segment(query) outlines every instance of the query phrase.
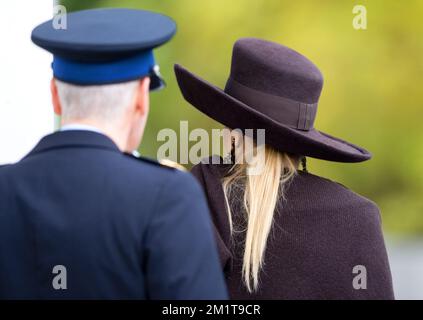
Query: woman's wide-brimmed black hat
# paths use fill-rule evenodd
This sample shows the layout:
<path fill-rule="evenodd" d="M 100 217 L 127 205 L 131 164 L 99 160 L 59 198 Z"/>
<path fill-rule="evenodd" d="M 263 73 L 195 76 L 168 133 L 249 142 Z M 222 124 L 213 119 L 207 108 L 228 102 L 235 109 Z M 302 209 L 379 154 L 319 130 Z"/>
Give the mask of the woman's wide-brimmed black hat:
<path fill-rule="evenodd" d="M 364 149 L 348 142 L 319 131 L 314 128 L 314 123 L 319 99 L 323 85 L 323 76 L 317 67 L 308 59 L 294 50 L 279 44 L 255 38 L 243 38 L 236 42 L 233 49 L 231 72 L 224 90 L 217 87 L 198 77 L 179 65 L 175 65 L 175 71 L 178 83 L 184 98 L 195 107 L 213 119 L 232 129 L 265 129 L 265 139 L 266 143 L 283 152 L 338 162 L 361 162 L 371 158 L 371 154 Z"/>

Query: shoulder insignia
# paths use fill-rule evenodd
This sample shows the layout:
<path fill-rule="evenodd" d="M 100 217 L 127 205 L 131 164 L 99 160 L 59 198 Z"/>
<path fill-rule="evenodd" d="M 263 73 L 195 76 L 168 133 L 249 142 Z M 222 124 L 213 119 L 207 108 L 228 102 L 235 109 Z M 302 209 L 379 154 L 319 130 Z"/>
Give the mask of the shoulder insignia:
<path fill-rule="evenodd" d="M 181 171 L 187 171 L 187 169 L 183 166 L 176 162 L 166 159 L 161 159 L 159 162 L 161 165 L 176 169 L 180 170 Z"/>
<path fill-rule="evenodd" d="M 141 156 L 140 156 L 138 152 L 133 152 L 135 153 L 125 153 L 123 154 L 134 159 L 145 162 L 168 169 L 176 169 L 184 171 L 186 171 L 186 169 L 181 165 L 177 163 L 170 160 L 164 159 L 159 161 L 149 158 Z"/>

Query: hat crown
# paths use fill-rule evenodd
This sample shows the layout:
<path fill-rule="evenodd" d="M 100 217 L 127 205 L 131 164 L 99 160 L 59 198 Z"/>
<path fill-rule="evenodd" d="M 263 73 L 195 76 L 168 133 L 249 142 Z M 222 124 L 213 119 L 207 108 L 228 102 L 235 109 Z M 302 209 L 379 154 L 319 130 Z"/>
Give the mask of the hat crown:
<path fill-rule="evenodd" d="M 249 88 L 268 94 L 285 98 L 304 103 L 317 103 L 321 93 L 323 85 L 323 77 L 319 69 L 308 59 L 296 51 L 282 45 L 261 39 L 251 38 L 242 38 L 235 43 L 233 50 L 231 70 L 230 78 Z"/>

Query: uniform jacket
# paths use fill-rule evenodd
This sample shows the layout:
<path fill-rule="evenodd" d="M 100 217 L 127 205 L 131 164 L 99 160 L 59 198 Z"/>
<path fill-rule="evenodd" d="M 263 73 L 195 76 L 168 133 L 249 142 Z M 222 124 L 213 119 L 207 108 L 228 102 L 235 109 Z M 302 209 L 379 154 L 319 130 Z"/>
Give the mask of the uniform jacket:
<path fill-rule="evenodd" d="M 340 184 L 312 174 L 300 171 L 286 188 L 286 201 L 279 201 L 274 218 L 274 223 L 268 239 L 264 262 L 264 267 L 261 273 L 259 290 L 251 294 L 246 290 L 241 276 L 243 251 L 244 232 L 236 232 L 231 238 L 221 179 L 227 172 L 229 165 L 207 164 L 199 163 L 192 171 L 204 188 L 206 193 L 214 225 L 216 239 L 218 244 L 221 265 L 224 271 L 231 299 L 394 299 L 390 269 L 381 228 L 381 220 L 378 208 L 373 202 L 351 191 Z M 232 204 L 233 222 L 236 229 L 240 230 L 245 227 L 241 203 Z M 360 289 L 355 289 L 353 281 L 357 275 L 356 281 L 360 284 Z M 363 287 L 364 275 L 366 279 L 366 288 Z"/>
<path fill-rule="evenodd" d="M 151 161 L 137 159 L 123 154 L 109 138 L 99 133 L 84 131 L 65 131 L 46 136 L 23 160 L 15 164 L 0 167 L 0 298 L 15 299 L 225 299 L 226 290 L 213 237 L 207 205 L 201 188 L 192 176 L 181 171 L 163 167 Z M 55 276 L 64 275 L 53 268 L 63 265 L 66 269 L 66 288 L 54 286 Z"/>

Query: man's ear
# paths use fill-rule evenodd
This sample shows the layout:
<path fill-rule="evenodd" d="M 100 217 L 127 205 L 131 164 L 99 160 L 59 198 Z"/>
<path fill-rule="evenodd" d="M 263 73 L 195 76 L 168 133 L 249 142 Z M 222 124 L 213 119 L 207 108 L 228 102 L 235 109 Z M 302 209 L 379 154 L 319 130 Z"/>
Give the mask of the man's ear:
<path fill-rule="evenodd" d="M 61 116 L 62 112 L 62 108 L 60 102 L 57 86 L 54 77 L 51 81 L 50 90 L 51 88 L 52 101 L 54 112 L 56 115 Z"/>
<path fill-rule="evenodd" d="M 140 113 L 143 116 L 148 113 L 149 109 L 149 96 L 150 78 L 146 77 L 140 80 L 137 95 L 136 107 L 137 109 L 136 111 Z"/>

